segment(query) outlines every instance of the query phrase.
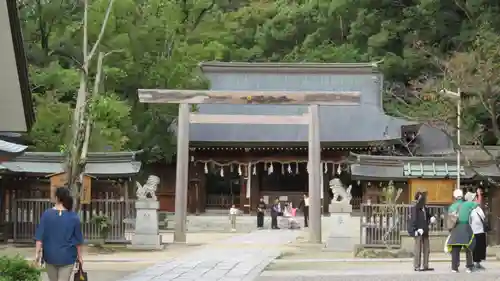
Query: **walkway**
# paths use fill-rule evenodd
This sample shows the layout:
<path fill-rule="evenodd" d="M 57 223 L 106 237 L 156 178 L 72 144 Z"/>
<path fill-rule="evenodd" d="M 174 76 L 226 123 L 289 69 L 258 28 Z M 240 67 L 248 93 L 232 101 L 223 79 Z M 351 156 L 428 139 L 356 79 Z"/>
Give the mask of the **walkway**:
<path fill-rule="evenodd" d="M 161 262 L 151 267 L 126 277 L 119 281 L 187 281 L 192 280 L 215 281 L 250 281 L 255 279 L 267 265 L 281 253 L 279 247 L 295 240 L 301 231 L 281 230 L 261 230 L 237 236 L 204 246 L 200 249 L 180 258 Z"/>

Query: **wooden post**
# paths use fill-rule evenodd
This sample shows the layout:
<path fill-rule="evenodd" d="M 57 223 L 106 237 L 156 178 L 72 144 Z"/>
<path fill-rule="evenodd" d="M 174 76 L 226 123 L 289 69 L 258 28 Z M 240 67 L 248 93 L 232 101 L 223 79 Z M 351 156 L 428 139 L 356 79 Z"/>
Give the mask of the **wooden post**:
<path fill-rule="evenodd" d="M 314 243 L 321 243 L 321 188 L 320 177 L 321 169 L 320 165 L 321 155 L 319 128 L 319 112 L 318 105 L 358 105 L 362 101 L 360 92 L 308 91 L 231 91 L 152 89 L 138 89 L 139 101 L 143 103 L 180 103 L 179 112 L 177 138 L 177 163 L 175 205 L 175 221 L 174 242 L 186 242 L 186 219 L 189 151 L 189 123 L 249 124 L 309 124 L 309 159 L 311 170 L 309 175 L 311 232 L 310 241 Z M 189 103 L 234 104 L 295 104 L 310 105 L 310 116 L 279 116 L 217 115 L 189 114 Z"/>
<path fill-rule="evenodd" d="M 310 216 L 309 241 L 311 243 L 322 243 L 321 234 L 321 189 L 322 187 L 320 182 L 321 176 L 321 153 L 319 129 L 319 105 L 310 105 L 309 108 L 311 120 L 310 119 L 309 130 L 308 155 L 309 173 L 309 204 L 310 202 L 309 211 Z"/>
<path fill-rule="evenodd" d="M 130 200 L 129 195 L 129 180 L 125 180 L 122 187 L 124 190 L 124 195 L 125 209 L 125 213 L 124 218 L 128 218 L 128 217 L 130 213 L 130 208 L 129 204 Z"/>
<path fill-rule="evenodd" d="M 180 104 L 177 123 L 178 123 L 177 136 L 177 154 L 176 177 L 175 208 L 175 215 L 174 242 L 179 243 L 186 243 L 186 230 L 187 208 L 188 182 L 189 151 L 189 116 L 190 112 L 189 108 L 189 104 Z"/>

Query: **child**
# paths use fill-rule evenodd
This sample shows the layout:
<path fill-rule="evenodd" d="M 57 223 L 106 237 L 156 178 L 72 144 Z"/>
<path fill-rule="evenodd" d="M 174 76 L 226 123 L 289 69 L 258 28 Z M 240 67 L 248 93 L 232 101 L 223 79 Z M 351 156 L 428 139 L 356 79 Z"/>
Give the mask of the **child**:
<path fill-rule="evenodd" d="M 236 217 L 239 213 L 239 208 L 238 210 L 234 204 L 233 204 L 229 211 L 229 215 L 231 224 L 231 231 L 234 232 L 236 231 Z"/>

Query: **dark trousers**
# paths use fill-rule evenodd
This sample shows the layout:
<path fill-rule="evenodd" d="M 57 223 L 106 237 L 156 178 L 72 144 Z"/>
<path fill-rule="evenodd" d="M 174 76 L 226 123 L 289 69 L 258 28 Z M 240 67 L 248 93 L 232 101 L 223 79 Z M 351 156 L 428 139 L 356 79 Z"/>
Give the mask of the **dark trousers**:
<path fill-rule="evenodd" d="M 463 247 L 464 246 L 452 246 L 451 254 L 452 258 L 452 270 L 458 270 L 458 269 L 460 265 L 460 253 Z M 471 249 L 465 248 L 466 262 L 466 267 L 468 268 L 472 268 L 473 266 L 473 262 Z"/>
<path fill-rule="evenodd" d="M 486 254 L 487 244 L 486 233 L 478 233 L 480 234 L 475 234 L 475 246 L 473 252 L 473 261 L 477 263 L 479 263 L 484 260 L 486 259 Z"/>
<path fill-rule="evenodd" d="M 257 212 L 257 226 L 258 228 L 262 228 L 264 224 L 264 213 L 262 212 Z"/>
<path fill-rule="evenodd" d="M 276 229 L 278 228 L 277 214 L 272 214 L 271 217 L 272 218 L 271 223 L 271 228 Z"/>
<path fill-rule="evenodd" d="M 414 239 L 414 268 L 419 270 L 422 266 L 423 269 L 428 269 L 429 267 L 429 261 L 430 251 L 429 238 L 428 234 L 423 236 L 416 236 Z M 423 264 L 422 262 L 423 259 Z"/>
<path fill-rule="evenodd" d="M 304 227 L 308 227 L 309 213 L 309 206 L 304 206 L 303 212 L 304 218 Z"/>

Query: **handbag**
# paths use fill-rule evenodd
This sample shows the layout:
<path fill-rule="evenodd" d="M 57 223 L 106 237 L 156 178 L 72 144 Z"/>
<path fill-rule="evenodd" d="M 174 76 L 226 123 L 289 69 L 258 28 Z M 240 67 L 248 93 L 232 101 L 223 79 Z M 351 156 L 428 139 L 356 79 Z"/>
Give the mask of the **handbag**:
<path fill-rule="evenodd" d="M 87 272 L 84 271 L 81 263 L 78 263 L 78 270 L 75 272 L 73 281 L 88 281 Z"/>
<path fill-rule="evenodd" d="M 444 245 L 444 249 L 443 249 L 445 254 L 450 254 L 451 252 L 451 248 L 448 244 L 449 240 L 451 236 L 451 233 L 446 239 Z"/>

